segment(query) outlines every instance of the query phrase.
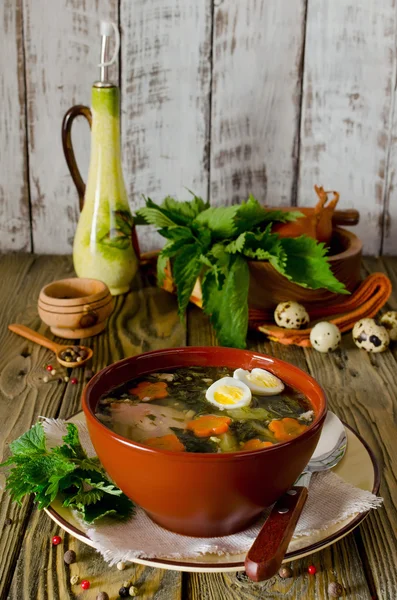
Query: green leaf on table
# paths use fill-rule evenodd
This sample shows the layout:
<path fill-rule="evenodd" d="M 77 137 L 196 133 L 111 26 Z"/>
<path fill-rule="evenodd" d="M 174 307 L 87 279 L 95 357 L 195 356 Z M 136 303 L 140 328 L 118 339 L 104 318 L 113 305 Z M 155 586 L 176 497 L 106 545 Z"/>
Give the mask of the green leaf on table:
<path fill-rule="evenodd" d="M 41 423 L 38 423 L 29 430 L 14 441 L 10 443 L 10 449 L 13 455 L 29 455 L 40 454 L 46 451 L 46 445 L 44 429 Z"/>
<path fill-rule="evenodd" d="M 111 496 L 105 493 L 102 498 L 94 504 L 90 504 L 78 507 L 85 521 L 89 523 L 92 523 L 100 518 L 104 518 L 106 516 L 110 516 L 115 519 L 121 520 L 125 520 L 134 514 L 134 506 L 131 500 L 123 493 L 119 496 Z"/>
<path fill-rule="evenodd" d="M 233 347 L 245 348 L 248 323 L 248 303 L 249 273 L 248 266 L 243 257 L 236 255 L 230 257 L 229 268 L 223 286 L 219 289 L 213 271 L 208 271 L 205 275 L 202 282 L 203 304 L 204 313 L 208 314 L 217 334 L 218 340 L 221 345 Z"/>
<path fill-rule="evenodd" d="M 174 280 L 177 287 L 178 309 L 179 316 L 182 318 L 184 314 L 197 279 L 202 268 L 202 264 L 200 258 L 203 250 L 199 244 L 190 244 L 183 248 L 175 258 L 173 262 L 173 267 L 172 271 Z"/>
<path fill-rule="evenodd" d="M 331 270 L 330 265 L 327 259 L 327 249 L 323 243 L 319 243 L 307 236 L 301 236 L 297 238 L 280 238 L 280 242 L 285 253 L 286 259 L 285 264 L 274 264 L 275 268 L 286 277 L 290 280 L 305 288 L 316 289 L 324 288 L 335 293 L 344 294 L 349 294 L 349 292 L 345 287 L 334 275 Z"/>

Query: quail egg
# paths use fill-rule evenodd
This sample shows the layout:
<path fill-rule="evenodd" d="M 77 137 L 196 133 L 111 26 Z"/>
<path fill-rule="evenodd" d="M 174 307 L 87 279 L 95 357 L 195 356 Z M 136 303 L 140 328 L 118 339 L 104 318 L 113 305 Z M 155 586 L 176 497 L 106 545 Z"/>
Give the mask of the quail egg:
<path fill-rule="evenodd" d="M 277 304 L 274 314 L 274 319 L 278 326 L 289 329 L 299 329 L 309 323 L 310 319 L 306 309 L 300 304 L 294 301 L 288 301 Z"/>
<path fill-rule="evenodd" d="M 243 381 L 250 389 L 252 393 L 259 395 L 276 395 L 282 392 L 284 388 L 283 382 L 277 377 L 268 371 L 260 368 L 254 368 L 251 372 L 240 368 L 234 371 L 233 377 L 238 380 Z"/>
<path fill-rule="evenodd" d="M 389 336 L 391 341 L 397 341 L 397 311 L 389 311 L 382 315 L 380 321 L 381 325 L 382 325 L 388 330 Z"/>
<path fill-rule="evenodd" d="M 335 324 L 325 321 L 316 324 L 310 332 L 310 341 L 313 348 L 320 352 L 324 353 L 335 350 L 338 347 L 341 340 L 341 334 L 338 328 Z"/>
<path fill-rule="evenodd" d="M 244 382 L 232 377 L 223 377 L 212 384 L 206 391 L 206 400 L 221 410 L 239 408 L 247 406 L 251 403 L 252 397 L 251 390 Z"/>
<path fill-rule="evenodd" d="M 354 342 L 358 347 L 372 353 L 385 351 L 388 348 L 390 340 L 388 332 L 386 328 L 375 323 L 374 319 L 368 318 L 364 318 L 355 323 L 352 334 Z"/>

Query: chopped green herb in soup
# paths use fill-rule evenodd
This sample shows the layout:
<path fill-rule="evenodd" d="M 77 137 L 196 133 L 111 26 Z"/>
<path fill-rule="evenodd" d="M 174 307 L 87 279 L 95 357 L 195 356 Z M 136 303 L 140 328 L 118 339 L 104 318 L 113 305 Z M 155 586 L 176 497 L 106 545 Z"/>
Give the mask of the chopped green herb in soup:
<path fill-rule="evenodd" d="M 159 449 L 186 452 L 232 452 L 262 449 L 295 438 L 306 430 L 314 418 L 314 412 L 306 397 L 267 371 L 260 369 L 249 371 L 238 369 L 234 371 L 226 367 L 188 367 L 152 373 L 130 381 L 101 397 L 97 407 L 97 418 L 115 432 L 131 440 Z"/>

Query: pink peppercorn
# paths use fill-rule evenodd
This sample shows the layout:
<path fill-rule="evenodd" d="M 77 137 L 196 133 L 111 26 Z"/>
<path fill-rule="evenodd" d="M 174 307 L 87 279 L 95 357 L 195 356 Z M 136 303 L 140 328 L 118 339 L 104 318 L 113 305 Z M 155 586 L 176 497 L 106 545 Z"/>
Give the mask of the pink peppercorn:
<path fill-rule="evenodd" d="M 80 585 L 83 590 L 88 590 L 90 587 L 90 582 L 87 580 L 82 580 Z"/>
<path fill-rule="evenodd" d="M 310 565 L 308 568 L 308 573 L 311 575 L 315 575 L 317 571 L 317 569 L 314 565 Z"/>
<path fill-rule="evenodd" d="M 77 378 L 74 377 L 70 379 L 70 383 L 73 384 L 77 384 L 78 382 Z"/>
<path fill-rule="evenodd" d="M 56 546 L 60 544 L 62 541 L 61 537 L 56 535 L 52 537 L 52 545 Z"/>

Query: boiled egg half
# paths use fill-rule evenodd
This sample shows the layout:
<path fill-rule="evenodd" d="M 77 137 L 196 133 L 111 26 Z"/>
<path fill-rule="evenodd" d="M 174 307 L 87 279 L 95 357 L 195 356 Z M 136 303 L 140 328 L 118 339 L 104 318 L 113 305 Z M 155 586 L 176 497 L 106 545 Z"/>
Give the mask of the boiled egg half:
<path fill-rule="evenodd" d="M 212 384 L 206 391 L 206 399 L 213 405 L 223 410 L 227 409 L 228 410 L 248 406 L 251 402 L 252 396 L 250 388 L 243 381 L 230 377 L 223 377 Z"/>
<path fill-rule="evenodd" d="M 261 368 L 255 368 L 251 371 L 245 370 L 240 368 L 234 371 L 233 377 L 238 381 L 240 381 L 247 385 L 253 394 L 269 396 L 272 395 L 276 395 L 282 392 L 284 388 L 283 382 L 277 377 L 271 373 Z"/>

